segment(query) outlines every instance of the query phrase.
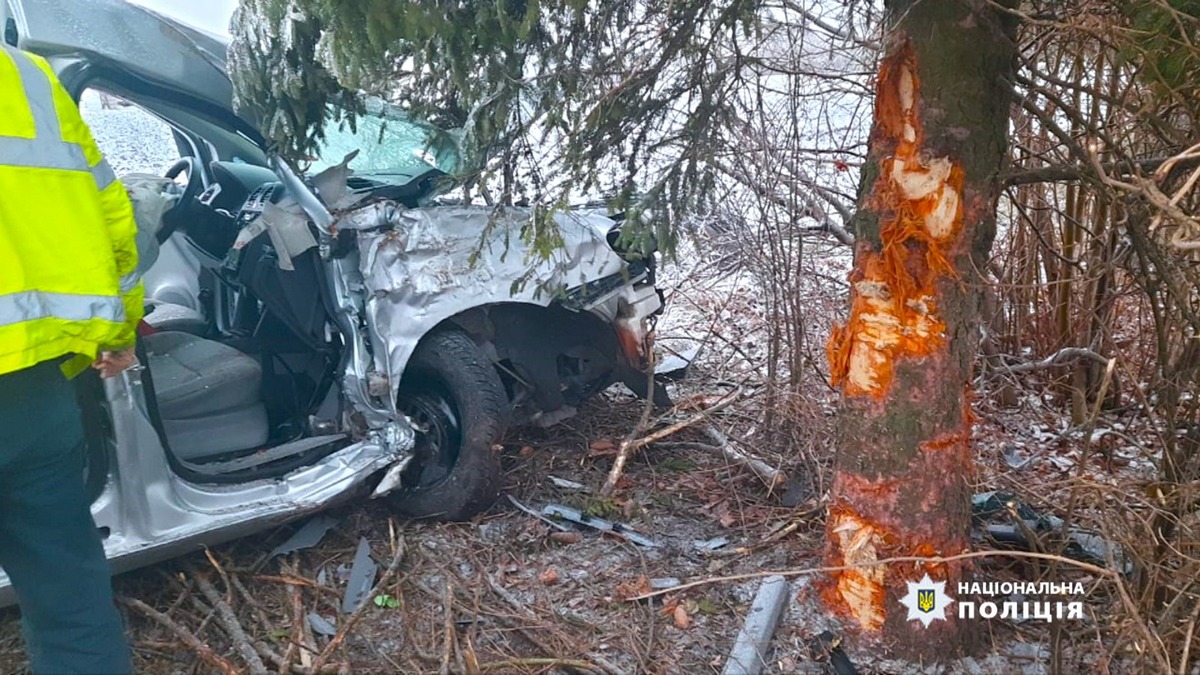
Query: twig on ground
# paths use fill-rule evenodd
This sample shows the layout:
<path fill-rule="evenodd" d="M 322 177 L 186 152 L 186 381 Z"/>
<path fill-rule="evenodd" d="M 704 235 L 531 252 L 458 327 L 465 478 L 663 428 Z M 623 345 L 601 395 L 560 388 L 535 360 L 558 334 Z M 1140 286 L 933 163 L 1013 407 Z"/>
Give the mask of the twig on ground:
<path fill-rule="evenodd" d="M 310 669 L 318 673 L 332 655 L 342 644 L 350 632 L 373 603 L 368 600 L 360 605 L 352 614 L 318 656 Z M 406 548 L 404 540 L 401 536 L 397 541 L 396 553 L 381 577 L 367 597 L 372 598 L 376 596 L 385 588 L 397 571 L 405 555 Z"/>
<path fill-rule="evenodd" d="M 521 659 L 510 659 L 502 661 L 480 664 L 478 669 L 482 672 L 505 671 L 523 667 L 545 669 L 557 667 L 562 668 L 572 668 L 592 672 L 605 672 L 590 662 L 576 660 L 552 658 L 523 658 Z"/>
<path fill-rule="evenodd" d="M 167 629 L 197 654 L 200 659 L 225 675 L 239 675 L 238 669 L 226 659 L 217 654 L 206 644 L 186 629 L 167 616 L 154 609 L 142 601 L 132 598 L 120 598 L 120 602 L 159 624 Z"/>
<path fill-rule="evenodd" d="M 223 580 L 224 585 L 226 589 L 225 603 L 232 606 L 234 589 L 230 581 L 229 576 L 219 562 L 213 553 L 210 548 L 205 547 L 204 552 L 207 559 Z"/>
<path fill-rule="evenodd" d="M 646 396 L 642 413 L 637 424 L 630 431 L 620 445 L 616 459 L 600 491 L 601 497 L 607 497 L 611 495 L 624 471 L 624 467 L 633 451 L 632 444 L 636 435 L 649 423 L 650 416 L 653 410 L 654 368 L 653 357 L 647 370 L 646 381 Z"/>
<path fill-rule="evenodd" d="M 267 612 L 254 596 L 248 590 L 237 575 L 231 575 L 229 579 L 232 583 L 234 587 L 245 602 L 251 606 L 254 616 L 264 630 L 271 630 L 273 627 Z"/>
<path fill-rule="evenodd" d="M 726 435 L 710 424 L 703 427 L 703 432 L 716 443 L 716 449 L 729 459 L 745 466 L 766 483 L 769 492 L 789 481 L 788 476 L 782 471 L 772 466 L 756 456 L 737 449 Z"/>
<path fill-rule="evenodd" d="M 635 440 L 626 439 L 621 445 L 616 459 L 600 492 L 603 497 L 611 495 L 624 472 L 624 468 L 629 458 L 634 451 L 699 423 L 716 413 L 728 407 L 741 398 L 742 391 L 740 387 L 707 409 L 699 412 L 688 418 Z"/>
<path fill-rule="evenodd" d="M 311 655 L 305 648 L 307 645 L 305 637 L 306 624 L 302 596 L 300 586 L 289 583 L 286 587 L 291 602 L 293 635 L 283 656 L 283 664 L 280 671 L 286 672 L 290 670 L 293 659 L 299 654 L 304 666 L 311 665 Z M 306 663 L 304 657 L 308 657 Z"/>
<path fill-rule="evenodd" d="M 253 675 L 265 675 L 268 671 L 231 607 L 203 574 L 195 574 L 195 581 L 202 594 L 206 597 L 216 611 L 217 618 L 224 628 Z"/>
<path fill-rule="evenodd" d="M 443 649 L 440 673 L 444 675 L 450 675 L 451 659 L 453 654 L 455 639 L 453 617 L 453 596 L 450 581 L 445 582 L 442 599 L 444 613 L 443 634 Z"/>
<path fill-rule="evenodd" d="M 484 573 L 483 577 L 490 588 L 498 596 L 524 619 L 529 620 L 537 620 L 543 618 L 504 587 L 489 574 Z M 556 652 L 552 649 L 529 630 L 515 622 L 506 621 L 527 640 L 544 653 L 549 654 Z M 590 656 L 596 665 L 590 667 L 612 675 L 617 675 L 623 671 L 607 661 L 597 656 Z M 498 618 L 504 618 L 494 614 Z"/>
<path fill-rule="evenodd" d="M 626 598 L 628 602 L 638 601 L 699 587 L 721 583 L 758 579 L 777 575 L 785 577 L 816 575 L 890 564 L 914 562 L 932 564 L 941 564 L 963 560 L 998 557 L 1028 558 L 1060 562 L 1114 581 L 1124 593 L 1124 587 L 1117 572 L 1100 566 L 1052 554 L 1021 551 L 988 550 L 968 552 L 950 556 L 925 557 L 915 556 L 903 556 L 887 558 L 853 565 L 829 566 L 784 570 L 764 571 L 734 575 L 707 578 Z"/>
<path fill-rule="evenodd" d="M 281 575 L 257 575 L 253 578 L 257 581 L 263 581 L 297 587 L 304 587 L 311 588 L 336 597 L 340 598 L 342 594 L 335 589 L 320 585 L 314 581 L 296 575 L 288 574 Z"/>
<path fill-rule="evenodd" d="M 1193 637 L 1197 621 L 1200 616 L 1200 603 L 1196 603 L 1186 627 L 1183 652 L 1179 664 L 1178 675 L 1187 675 L 1188 670 Z"/>

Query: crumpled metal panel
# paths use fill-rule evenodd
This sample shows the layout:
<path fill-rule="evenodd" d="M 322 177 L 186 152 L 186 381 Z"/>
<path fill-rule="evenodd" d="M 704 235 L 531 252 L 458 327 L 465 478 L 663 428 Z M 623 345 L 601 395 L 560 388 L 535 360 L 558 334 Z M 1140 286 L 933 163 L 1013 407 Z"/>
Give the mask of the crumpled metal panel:
<path fill-rule="evenodd" d="M 373 219 L 387 219 L 395 228 L 384 232 L 361 231 L 359 237 L 360 267 L 370 296 L 366 306 L 379 335 L 371 335 L 377 370 L 388 373 L 395 386 L 420 338 L 440 322 L 465 310 L 493 303 L 514 302 L 548 306 L 563 290 L 623 271 L 625 264 L 604 239 L 614 221 L 600 215 L 563 213 L 554 217 L 565 245 L 543 260 L 522 240 L 520 228 L 528 222 L 529 212 L 522 209 L 492 209 L 476 207 L 441 207 L 405 210 L 375 203 L 340 221 L 339 227 L 362 226 Z"/>

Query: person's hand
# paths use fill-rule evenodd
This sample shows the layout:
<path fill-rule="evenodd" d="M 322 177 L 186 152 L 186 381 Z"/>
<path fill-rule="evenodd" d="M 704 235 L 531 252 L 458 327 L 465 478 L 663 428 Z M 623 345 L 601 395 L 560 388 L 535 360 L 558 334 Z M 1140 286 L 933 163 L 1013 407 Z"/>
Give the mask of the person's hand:
<path fill-rule="evenodd" d="M 92 367 L 100 372 L 100 376 L 104 379 L 108 379 L 117 376 L 137 363 L 136 353 L 133 346 L 125 349 L 116 351 L 102 351 L 98 356 Z"/>

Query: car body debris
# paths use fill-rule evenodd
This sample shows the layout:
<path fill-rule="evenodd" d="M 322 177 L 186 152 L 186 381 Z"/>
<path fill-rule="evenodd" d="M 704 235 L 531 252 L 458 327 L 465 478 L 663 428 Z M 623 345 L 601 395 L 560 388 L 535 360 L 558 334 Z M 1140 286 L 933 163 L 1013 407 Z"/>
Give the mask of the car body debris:
<path fill-rule="evenodd" d="M 268 557 L 268 559 L 306 549 L 316 546 L 324 537 L 329 530 L 337 524 L 338 519 L 327 515 L 318 515 L 308 521 L 293 533 L 288 539 L 273 550 Z"/>
<path fill-rule="evenodd" d="M 697 540 L 693 541 L 693 547 L 698 550 L 707 552 L 716 551 L 729 545 L 730 541 L 728 537 L 723 536 L 707 540 Z"/>
<path fill-rule="evenodd" d="M 655 368 L 655 379 L 670 381 L 680 381 L 686 379 L 691 366 L 699 356 L 702 350 L 702 345 L 698 345 L 667 354 L 660 359 Z"/>
<path fill-rule="evenodd" d="M 341 611 L 346 615 L 352 614 L 367 601 L 374 583 L 379 566 L 372 560 L 370 553 L 370 545 L 365 537 L 360 538 L 341 605 Z"/>
<path fill-rule="evenodd" d="M 790 595 L 790 586 L 783 576 L 772 576 L 763 580 L 756 595 L 743 626 L 736 640 L 722 675 L 758 675 L 765 665 L 768 647 L 776 629 L 780 617 Z"/>
<path fill-rule="evenodd" d="M 543 508 L 542 515 L 548 518 L 567 521 L 608 533 L 644 547 L 658 547 L 658 543 L 638 533 L 626 525 L 601 518 L 590 516 L 574 508 L 556 504 L 550 504 Z"/>
<path fill-rule="evenodd" d="M 326 618 L 315 612 L 310 612 L 307 617 L 309 625 L 313 632 L 320 635 L 331 637 L 337 635 L 337 629 L 333 622 Z"/>
<path fill-rule="evenodd" d="M 1121 547 L 1092 532 L 1072 527 L 1065 527 L 1065 521 L 1055 516 L 1042 513 L 1023 503 L 1012 493 L 994 491 L 975 494 L 972 498 L 972 510 L 976 536 L 983 537 L 999 544 L 1024 550 L 1033 550 L 1037 542 L 1029 541 L 1031 535 L 1036 538 L 1062 536 L 1064 528 L 1067 539 L 1061 554 L 1072 559 L 1104 567 L 1115 567 L 1119 573 L 1126 575 L 1133 573 L 1133 566 Z"/>
<path fill-rule="evenodd" d="M 515 507 L 529 515 L 543 522 L 552 528 L 562 532 L 570 532 L 571 528 L 562 523 L 547 517 L 530 508 L 522 503 L 510 494 L 505 496 Z"/>
<path fill-rule="evenodd" d="M 588 490 L 587 486 L 578 482 L 569 480 L 552 475 L 547 476 L 551 483 L 560 488 L 564 489 L 584 491 Z"/>

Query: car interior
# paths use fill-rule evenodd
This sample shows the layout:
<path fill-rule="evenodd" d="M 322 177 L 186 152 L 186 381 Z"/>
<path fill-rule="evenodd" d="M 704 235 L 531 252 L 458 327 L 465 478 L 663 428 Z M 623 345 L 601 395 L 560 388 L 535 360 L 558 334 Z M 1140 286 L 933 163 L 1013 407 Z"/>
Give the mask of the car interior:
<path fill-rule="evenodd" d="M 283 191 L 253 145 L 221 128 L 151 96 L 132 96 L 117 86 L 105 91 L 107 105 L 117 99 L 119 114 L 148 114 L 169 128 L 178 158 L 156 183 L 143 172 L 121 176 L 135 204 L 139 230 L 139 252 L 145 259 L 146 314 L 138 353 L 146 367 L 151 414 L 177 473 L 199 481 L 228 482 L 283 473 L 335 450 L 344 437 L 335 433 L 339 412 L 334 382 L 342 351 L 337 331 L 328 331 L 327 299 L 318 255 L 312 250 L 293 260 L 294 270 L 281 270 L 268 237 L 258 237 L 234 255 L 228 255 L 241 226 Z"/>

